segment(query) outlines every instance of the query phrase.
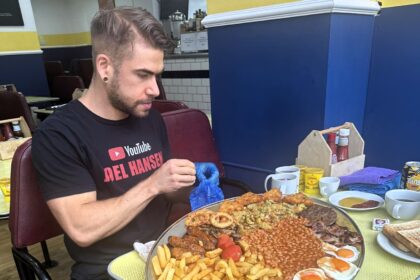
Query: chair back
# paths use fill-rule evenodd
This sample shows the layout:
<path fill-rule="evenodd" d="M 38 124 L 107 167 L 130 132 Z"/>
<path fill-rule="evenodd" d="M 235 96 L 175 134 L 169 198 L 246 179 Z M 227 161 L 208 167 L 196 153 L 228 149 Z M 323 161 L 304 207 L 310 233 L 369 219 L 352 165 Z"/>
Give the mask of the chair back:
<path fill-rule="evenodd" d="M 163 113 L 162 116 L 166 126 L 171 150 L 172 157 L 175 158 L 187 159 L 193 162 L 213 162 L 219 168 L 220 177 L 224 177 L 224 168 L 219 156 L 215 141 L 207 115 L 202 111 L 195 109 L 182 109 Z"/>
<path fill-rule="evenodd" d="M 76 74 L 81 77 L 86 87 L 89 87 L 90 84 L 92 79 L 93 73 L 93 65 L 92 58 L 88 58 L 84 59 L 77 59 L 75 63 L 77 64 L 76 69 Z"/>
<path fill-rule="evenodd" d="M 42 196 L 36 178 L 36 174 L 32 162 L 31 146 L 32 140 L 30 139 L 19 146 L 14 155 L 12 162 L 11 185 L 11 196 L 9 222 L 9 227 L 11 234 L 11 240 L 14 248 L 23 248 L 57 236 L 63 233 L 61 228 L 56 221 Z"/>
<path fill-rule="evenodd" d="M 0 94 L 0 120 L 16 118 L 23 116 L 29 128 L 33 132 L 35 129 L 35 123 L 33 119 L 32 114 L 25 98 L 22 93 L 10 91 L 7 91 Z"/>
<path fill-rule="evenodd" d="M 52 95 L 60 98 L 60 101 L 66 103 L 71 101 L 72 99 L 72 95 L 75 89 L 77 88 L 84 89 L 85 87 L 84 83 L 80 76 L 58 76 L 54 78 L 53 87 L 53 91 Z"/>
<path fill-rule="evenodd" d="M 163 113 L 175 110 L 186 109 L 189 107 L 184 103 L 180 101 L 160 100 L 154 100 L 152 103 L 152 107 L 159 111 L 161 113 Z"/>
<path fill-rule="evenodd" d="M 50 91 L 52 90 L 52 86 L 54 78 L 57 76 L 64 75 L 64 69 L 63 65 L 61 61 L 45 61 L 44 64 L 46 75 Z"/>

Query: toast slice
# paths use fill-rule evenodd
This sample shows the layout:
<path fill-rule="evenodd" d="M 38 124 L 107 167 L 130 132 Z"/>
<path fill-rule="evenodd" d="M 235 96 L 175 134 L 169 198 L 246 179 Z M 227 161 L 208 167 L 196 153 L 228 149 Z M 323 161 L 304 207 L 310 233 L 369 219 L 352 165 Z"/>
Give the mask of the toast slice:
<path fill-rule="evenodd" d="M 383 231 L 383 232 L 394 245 L 395 246 L 399 249 L 405 252 L 410 252 L 410 249 L 401 242 L 396 238 L 397 234 L 398 231 L 405 230 L 409 230 L 415 228 L 420 228 L 420 220 L 415 220 L 413 221 L 396 224 L 388 224 L 384 226 Z"/>
<path fill-rule="evenodd" d="M 400 242 L 406 247 L 413 253 L 417 256 L 420 257 L 420 227 L 416 228 L 407 230 L 403 230 L 397 231 L 396 239 Z"/>

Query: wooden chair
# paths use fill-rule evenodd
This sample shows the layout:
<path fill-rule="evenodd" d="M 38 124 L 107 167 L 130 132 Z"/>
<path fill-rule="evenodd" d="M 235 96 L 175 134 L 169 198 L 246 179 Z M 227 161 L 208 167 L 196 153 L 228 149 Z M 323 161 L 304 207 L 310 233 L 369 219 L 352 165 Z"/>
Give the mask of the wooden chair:
<path fill-rule="evenodd" d="M 11 184 L 11 197 L 9 223 L 9 228 L 11 233 L 12 249 L 13 256 L 18 272 L 20 279 L 34 279 L 35 274 L 40 279 L 51 279 L 45 268 L 55 266 L 57 263 L 51 260 L 47 249 L 46 240 L 62 234 L 63 232 L 50 211 L 42 196 L 37 182 L 34 168 L 32 164 L 31 145 L 33 140 L 29 140 L 17 148 L 12 161 Z M 29 253 L 27 247 L 37 243 L 41 243 L 45 259 L 45 263 L 43 264 Z"/>

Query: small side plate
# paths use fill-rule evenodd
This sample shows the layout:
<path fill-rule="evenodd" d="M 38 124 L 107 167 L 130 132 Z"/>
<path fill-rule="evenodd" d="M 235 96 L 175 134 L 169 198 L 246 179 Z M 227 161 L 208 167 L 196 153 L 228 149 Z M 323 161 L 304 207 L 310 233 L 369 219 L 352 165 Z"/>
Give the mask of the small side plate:
<path fill-rule="evenodd" d="M 383 206 L 384 205 L 384 201 L 380 196 L 373 194 L 364 192 L 356 191 L 341 191 L 343 192 L 339 192 L 335 193 L 329 197 L 329 202 L 335 206 L 336 206 L 343 209 L 354 211 L 366 211 L 374 209 L 376 209 Z M 347 197 L 352 197 L 359 198 L 367 200 L 374 200 L 379 202 L 378 206 L 367 208 L 353 208 L 341 206 L 338 202 Z"/>

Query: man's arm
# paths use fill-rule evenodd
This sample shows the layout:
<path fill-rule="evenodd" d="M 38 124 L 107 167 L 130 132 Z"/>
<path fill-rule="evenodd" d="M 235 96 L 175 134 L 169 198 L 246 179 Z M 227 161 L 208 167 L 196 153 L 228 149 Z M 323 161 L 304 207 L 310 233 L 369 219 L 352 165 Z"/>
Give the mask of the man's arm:
<path fill-rule="evenodd" d="M 171 159 L 166 162 L 149 177 L 132 188 L 121 196 L 99 201 L 96 196 L 96 192 L 90 192 L 63 197 L 52 199 L 47 202 L 48 206 L 63 229 L 75 243 L 82 247 L 86 247 L 117 232 L 125 226 L 137 216 L 147 205 L 153 198 L 160 194 L 173 192 L 192 185 L 195 181 L 195 168 L 193 163 L 187 160 Z"/>

